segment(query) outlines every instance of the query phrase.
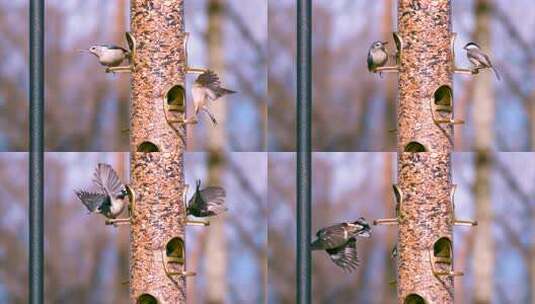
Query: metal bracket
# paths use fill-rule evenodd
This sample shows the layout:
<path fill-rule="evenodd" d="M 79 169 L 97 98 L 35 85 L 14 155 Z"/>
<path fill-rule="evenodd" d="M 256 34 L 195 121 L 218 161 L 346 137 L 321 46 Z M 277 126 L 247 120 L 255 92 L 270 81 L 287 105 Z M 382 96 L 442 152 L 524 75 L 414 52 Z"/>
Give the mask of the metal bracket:
<path fill-rule="evenodd" d="M 110 67 L 106 68 L 105 71 L 107 73 L 129 73 L 135 71 L 135 62 L 136 50 L 137 44 L 135 39 L 131 33 L 130 32 L 126 32 L 125 34 L 125 38 L 129 48 L 129 52 L 127 55 L 127 57 L 129 64 L 128 66 L 124 66 Z"/>
<path fill-rule="evenodd" d="M 136 195 L 134 190 L 129 185 L 125 185 L 126 190 L 129 201 L 128 208 L 128 218 L 106 219 L 105 224 L 108 225 L 113 225 L 115 228 L 119 225 L 130 225 L 131 223 L 132 218 L 135 211 L 136 199 Z"/>
<path fill-rule="evenodd" d="M 190 276 L 196 276 L 196 272 L 186 271 L 175 272 L 169 271 L 167 264 L 178 264 L 185 265 L 185 263 L 179 263 L 176 258 L 172 257 L 167 257 L 167 255 L 163 252 L 166 250 L 162 249 L 161 252 L 162 262 L 165 274 L 171 279 L 175 276 L 187 277 Z"/>
<path fill-rule="evenodd" d="M 452 259 L 447 258 L 435 257 L 433 253 L 432 254 L 433 248 L 429 249 L 428 248 L 429 260 L 431 264 L 432 271 L 434 276 L 438 277 L 443 276 L 464 276 L 464 272 L 458 271 L 454 271 L 450 269 L 449 271 L 439 271 L 435 268 L 435 264 L 437 263 L 442 264 L 446 264 L 451 266 L 451 263 Z"/>
<path fill-rule="evenodd" d="M 194 68 L 189 66 L 188 57 L 188 45 L 190 33 L 189 32 L 185 32 L 184 35 L 184 39 L 183 43 L 185 61 L 187 69 L 186 68 L 186 73 L 199 74 L 201 74 L 209 70 L 202 68 Z"/>
<path fill-rule="evenodd" d="M 450 199 L 452 219 L 453 224 L 459 226 L 477 226 L 478 222 L 477 221 L 465 220 L 459 220 L 456 218 L 455 209 L 454 197 L 457 186 L 456 184 L 452 184 L 452 187 L 450 193 Z"/>
<path fill-rule="evenodd" d="M 394 184 L 393 187 L 396 203 L 396 218 L 387 218 L 374 220 L 373 223 L 375 225 L 395 225 L 399 224 L 399 219 L 403 218 L 402 217 L 401 212 L 401 208 L 403 201 L 403 193 L 397 184 Z"/>

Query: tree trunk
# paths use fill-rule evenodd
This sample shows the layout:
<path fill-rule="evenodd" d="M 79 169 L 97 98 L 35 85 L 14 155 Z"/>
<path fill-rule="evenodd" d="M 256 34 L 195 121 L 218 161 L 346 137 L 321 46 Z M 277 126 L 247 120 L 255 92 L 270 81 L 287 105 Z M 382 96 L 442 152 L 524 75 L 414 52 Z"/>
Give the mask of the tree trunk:
<path fill-rule="evenodd" d="M 185 129 L 183 124 L 172 122 L 173 118 L 179 119 L 183 112 L 170 112 L 166 106 L 166 97 L 169 89 L 175 86 L 168 104 L 183 106 L 185 66 L 184 33 L 184 0 L 132 0 L 131 5 L 131 27 L 132 33 L 137 42 L 135 62 L 135 70 L 132 75 L 131 164 L 131 173 L 132 187 L 136 193 L 136 203 L 131 225 L 131 261 L 130 296 L 132 304 L 142 299 L 151 303 L 168 304 L 185 303 L 185 278 L 182 274 L 185 269 L 184 263 L 166 262 L 169 252 L 169 258 L 178 257 L 185 251 L 184 240 L 185 210 L 183 202 L 184 185 L 183 154 L 185 147 Z"/>
<path fill-rule="evenodd" d="M 493 287 L 493 267 L 495 259 L 494 252 L 494 240 L 492 234 L 492 207 L 490 191 L 491 159 L 491 149 L 493 140 L 494 102 L 494 95 L 492 83 L 493 73 L 485 71 L 475 79 L 473 101 L 474 113 L 473 117 L 475 132 L 475 142 L 476 160 L 475 164 L 476 178 L 474 187 L 475 203 L 475 213 L 479 223 L 478 227 L 475 232 L 474 261 L 474 280 L 478 283 L 474 285 L 474 304 L 488 304 L 492 303 Z M 476 25 L 474 39 L 484 51 L 490 49 L 490 42 L 491 2 L 487 0 L 476 0 L 475 8 Z"/>
<path fill-rule="evenodd" d="M 211 224 L 207 232 L 205 247 L 206 251 L 205 261 L 206 277 L 207 281 L 206 288 L 206 303 L 211 304 L 221 304 L 225 302 L 225 296 L 227 292 L 226 268 L 227 262 L 227 243 L 224 226 L 225 214 L 211 220 Z M 225 157 L 223 152 L 226 141 L 225 123 L 226 119 L 226 104 L 223 100 L 219 100 L 212 104 L 211 108 L 220 123 L 216 128 L 209 128 L 208 135 L 208 164 L 209 168 L 208 184 L 213 185 L 220 185 L 222 182 L 222 176 L 225 164 Z M 223 15 L 224 9 L 224 0 L 209 0 L 207 4 L 208 28 L 207 36 L 208 58 L 208 65 L 218 73 L 224 75 Z"/>
<path fill-rule="evenodd" d="M 442 96 L 447 96 L 452 85 L 451 22 L 451 2 L 447 0 L 400 0 L 398 11 L 398 27 L 403 46 L 400 61 L 399 84 L 399 129 L 398 182 L 403 198 L 399 218 L 399 262 L 398 303 L 453 303 L 453 280 L 451 275 L 453 264 L 451 243 L 453 218 L 450 197 L 452 189 L 450 153 L 452 149 L 452 125 L 435 122 L 433 118 L 448 119 L 451 113 L 433 112 L 436 105 L 442 105 L 443 100 L 435 98 L 438 89 L 442 87 Z"/>

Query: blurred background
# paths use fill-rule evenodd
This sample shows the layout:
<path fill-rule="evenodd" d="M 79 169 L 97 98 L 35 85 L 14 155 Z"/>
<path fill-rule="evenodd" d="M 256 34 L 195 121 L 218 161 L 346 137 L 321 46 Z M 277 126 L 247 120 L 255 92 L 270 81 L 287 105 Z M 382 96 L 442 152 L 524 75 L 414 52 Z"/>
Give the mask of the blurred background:
<path fill-rule="evenodd" d="M 88 48 L 93 44 L 115 44 L 125 46 L 124 34 L 129 28 L 129 0 L 112 1 L 96 0 L 85 1 L 73 0 L 68 1 L 46 0 L 45 109 L 45 138 L 47 151 L 129 151 L 129 134 L 125 131 L 129 126 L 129 74 L 106 74 L 94 56 L 80 53 L 76 49 Z M 237 151 L 263 151 L 265 146 L 267 102 L 266 92 L 267 84 L 267 2 L 262 0 L 249 1 L 231 0 L 198 0 L 186 2 L 186 29 L 190 32 L 189 53 L 189 63 L 193 66 L 206 66 L 220 73 L 223 85 L 240 93 L 218 101 L 213 109 L 220 125 L 214 129 L 208 120 L 202 120 L 200 124 L 189 129 L 189 149 L 193 151 L 206 151 L 208 143 L 216 137 L 223 138 L 226 150 Z M 28 146 L 28 94 L 28 0 L 0 1 L 0 151 L 26 151 Z M 187 78 L 188 89 L 194 80 L 193 75 Z"/>
<path fill-rule="evenodd" d="M 129 231 L 128 226 L 113 227 L 104 225 L 104 217 L 97 215 L 88 215 L 87 210 L 74 194 L 74 189 L 94 187 L 91 183 L 93 171 L 97 163 L 104 162 L 112 164 L 122 178 L 128 182 L 128 153 L 46 153 L 45 198 L 45 303 L 79 303 L 128 303 L 128 289 Z M 262 303 L 266 301 L 267 268 L 267 156 L 263 153 L 230 153 L 225 156 L 224 166 L 220 166 L 219 184 L 226 188 L 229 211 L 206 228 L 191 226 L 187 228 L 187 270 L 198 272 L 196 276 L 187 280 L 188 303 Z M 27 303 L 28 277 L 27 273 L 28 241 L 27 204 L 28 200 L 27 153 L 0 153 L 0 288 L 1 303 Z M 185 157 L 186 178 L 188 185 L 194 185 L 196 179 L 202 179 L 206 185 L 212 173 L 205 153 L 187 153 Z M 217 237 L 216 250 L 213 246 L 213 234 Z M 189 189 L 189 196 L 193 194 L 193 189 Z"/>
<path fill-rule="evenodd" d="M 397 17 L 397 1 L 391 0 L 371 1 L 337 1 L 319 0 L 313 2 L 313 149 L 320 152 L 329 151 L 395 151 L 396 134 L 388 131 L 396 128 L 397 74 L 385 74 L 383 79 L 367 71 L 366 58 L 369 47 L 374 40 L 388 40 L 390 51 L 393 46 L 392 33 L 396 29 Z M 478 137 L 491 137 L 490 146 L 497 151 L 535 151 L 535 34 L 531 29 L 535 24 L 535 2 L 528 0 L 452 0 L 453 31 L 458 33 L 455 46 L 457 66 L 468 66 L 469 62 L 462 47 L 471 40 L 476 41 L 488 53 L 503 78 L 499 83 L 491 73 L 485 72 L 476 77 L 454 75 L 454 104 L 455 116 L 466 121 L 465 125 L 455 127 L 455 146 L 457 151 L 474 151 Z M 268 151 L 295 151 L 295 79 L 294 56 L 296 48 L 295 33 L 295 18 L 295 1 L 289 0 L 270 1 L 268 12 L 269 52 L 269 70 Z"/>
<path fill-rule="evenodd" d="M 458 226 L 454 230 L 454 256 L 455 270 L 465 271 L 465 277 L 455 277 L 455 303 L 533 303 L 535 296 L 535 231 L 534 227 L 535 193 L 535 153 L 501 153 L 493 155 L 490 160 L 488 191 L 477 191 L 484 180 L 478 173 L 481 169 L 474 153 L 455 153 L 452 158 L 453 182 L 458 185 L 455 197 L 457 219 L 478 219 L 480 225 L 474 228 Z M 392 186 L 396 179 L 395 174 L 396 155 L 392 153 L 318 153 L 313 154 L 312 199 L 312 233 L 328 225 L 357 218 L 363 216 L 370 220 L 394 216 L 394 202 Z M 359 240 L 358 249 L 361 265 L 355 272 L 348 274 L 333 264 L 325 252 L 313 251 L 312 256 L 312 303 L 365 303 L 384 304 L 397 303 L 395 285 L 391 283 L 395 278 L 391 257 L 391 251 L 397 239 L 397 229 L 393 226 L 372 226 L 372 238 Z M 295 161 L 293 153 L 270 153 L 268 164 L 269 204 L 278 208 L 269 208 L 268 233 L 269 254 L 268 263 L 268 303 L 295 303 Z M 481 218 L 474 215 L 483 212 L 490 212 L 492 232 L 487 240 L 484 236 L 476 236 L 481 225 Z M 475 296 L 484 281 L 490 283 L 494 290 L 489 302 L 482 302 Z M 477 253 L 476 241 L 489 243 L 493 259 L 489 262 Z M 476 272 L 489 274 L 475 279 Z"/>

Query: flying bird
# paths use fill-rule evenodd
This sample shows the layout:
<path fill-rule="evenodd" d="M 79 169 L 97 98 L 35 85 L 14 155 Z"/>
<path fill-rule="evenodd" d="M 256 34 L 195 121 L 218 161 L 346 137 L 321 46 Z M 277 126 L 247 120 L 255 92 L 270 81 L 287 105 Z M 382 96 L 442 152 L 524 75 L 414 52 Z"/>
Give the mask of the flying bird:
<path fill-rule="evenodd" d="M 500 80 L 500 76 L 498 72 L 494 67 L 490 60 L 489 56 L 483 52 L 477 43 L 472 42 L 468 42 L 463 48 L 467 53 L 467 57 L 474 66 L 476 70 L 489 68 L 492 69 L 495 74 L 497 79 Z"/>
<path fill-rule="evenodd" d="M 120 65 L 126 59 L 130 59 L 130 52 L 122 47 L 114 45 L 93 45 L 87 50 L 82 50 L 80 51 L 91 53 L 97 57 L 101 65 L 105 66 L 109 68 L 112 67 L 116 67 Z"/>
<path fill-rule="evenodd" d="M 91 192 L 83 190 L 74 191 L 81 201 L 91 213 L 99 213 L 109 219 L 114 219 L 122 213 L 128 203 L 128 193 L 124 184 L 120 180 L 117 174 L 110 165 L 99 163 L 95 170 L 93 182 L 98 188 L 97 192 Z"/>
<path fill-rule="evenodd" d="M 369 72 L 376 72 L 377 68 L 385 66 L 388 60 L 388 54 L 385 47 L 388 42 L 374 41 L 369 49 L 367 60 L 368 68 Z"/>
<path fill-rule="evenodd" d="M 371 228 L 365 219 L 361 217 L 357 220 L 353 222 L 346 222 L 337 224 L 321 229 L 316 233 L 317 239 L 312 242 L 311 247 L 312 250 L 325 250 L 333 262 L 347 272 L 351 272 L 357 268 L 359 264 L 359 260 L 357 252 L 357 237 L 365 237 L 367 238 L 371 236 Z"/>
<path fill-rule="evenodd" d="M 217 125 L 217 120 L 208 108 L 209 101 L 214 101 L 226 95 L 233 94 L 237 92 L 221 87 L 221 82 L 217 74 L 211 70 L 207 70 L 200 74 L 197 78 L 194 83 L 192 87 L 192 94 L 195 114 L 197 118 L 200 111 L 204 111 L 209 117 L 214 125 Z"/>
<path fill-rule="evenodd" d="M 211 186 L 201 189 L 201 181 L 197 179 L 196 186 L 196 191 L 190 199 L 186 208 L 187 210 L 187 215 L 191 215 L 197 217 L 207 217 L 216 216 L 228 210 L 225 206 L 224 207 L 226 194 L 224 189 L 221 187 Z"/>

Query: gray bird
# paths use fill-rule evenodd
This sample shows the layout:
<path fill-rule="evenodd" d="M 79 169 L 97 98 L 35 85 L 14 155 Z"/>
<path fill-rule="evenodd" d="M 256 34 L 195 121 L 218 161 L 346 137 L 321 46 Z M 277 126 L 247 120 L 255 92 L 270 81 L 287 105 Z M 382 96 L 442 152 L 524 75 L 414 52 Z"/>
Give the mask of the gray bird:
<path fill-rule="evenodd" d="M 201 180 L 197 180 L 196 185 L 196 191 L 190 199 L 187 206 L 187 215 L 191 215 L 197 217 L 207 217 L 219 215 L 219 214 L 228 210 L 225 206 L 224 207 L 226 194 L 224 189 L 221 187 L 210 186 L 203 189 L 200 188 L 201 184 Z"/>
<path fill-rule="evenodd" d="M 208 106 L 209 101 L 214 101 L 225 95 L 233 94 L 237 92 L 222 87 L 220 80 L 217 74 L 211 70 L 207 70 L 199 75 L 192 87 L 192 94 L 195 114 L 196 118 L 201 110 L 205 112 L 209 117 L 214 125 L 216 125 L 217 121 L 212 113 L 209 111 Z"/>
<path fill-rule="evenodd" d="M 99 213 L 110 219 L 114 219 L 122 213 L 128 203 L 128 194 L 125 186 L 119 179 L 117 174 L 110 165 L 100 163 L 95 170 L 93 182 L 99 188 L 97 192 L 90 192 L 83 190 L 74 191 L 81 201 L 91 213 Z"/>
<path fill-rule="evenodd" d="M 119 46 L 113 45 L 93 45 L 87 50 L 80 50 L 82 51 L 91 53 L 97 57 L 101 65 L 108 67 L 116 67 L 120 65 L 125 59 L 129 59 L 130 55 L 129 51 Z"/>
<path fill-rule="evenodd" d="M 500 80 L 499 74 L 492 64 L 488 55 L 484 53 L 481 49 L 477 44 L 473 42 L 469 42 L 462 48 L 467 51 L 467 56 L 469 60 L 474 66 L 476 70 L 489 68 L 493 70 L 498 80 Z"/>
<path fill-rule="evenodd" d="M 359 262 L 357 251 L 357 237 L 365 237 L 367 238 L 371 236 L 371 228 L 365 219 L 361 217 L 357 220 L 353 222 L 346 222 L 334 225 L 321 229 L 316 233 L 317 239 L 312 242 L 311 247 L 312 250 L 325 250 L 333 262 L 347 272 L 350 272 L 358 268 Z"/>
<path fill-rule="evenodd" d="M 375 72 L 377 68 L 385 66 L 388 60 L 388 53 L 386 50 L 385 45 L 389 42 L 374 41 L 369 50 L 367 59 L 368 69 L 371 72 Z"/>

